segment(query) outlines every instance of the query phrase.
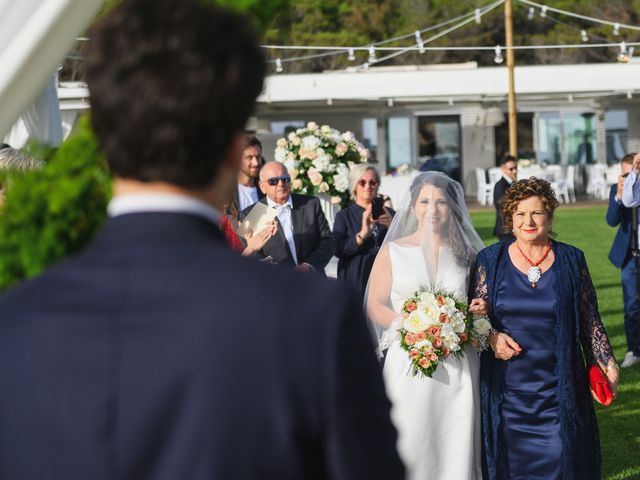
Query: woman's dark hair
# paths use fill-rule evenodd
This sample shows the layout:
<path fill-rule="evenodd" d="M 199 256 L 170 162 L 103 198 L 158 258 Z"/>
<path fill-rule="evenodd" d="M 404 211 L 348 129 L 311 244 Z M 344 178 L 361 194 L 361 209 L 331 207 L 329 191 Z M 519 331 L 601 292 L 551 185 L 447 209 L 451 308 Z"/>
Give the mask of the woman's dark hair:
<path fill-rule="evenodd" d="M 87 77 L 91 98 L 92 123 L 112 171 L 116 176 L 144 181 L 162 181 L 188 188 L 201 188 L 213 182 L 220 162 L 229 148 L 236 133 L 242 132 L 258 95 L 262 89 L 265 71 L 265 59 L 250 20 L 222 8 L 211 6 L 200 0 L 124 0 L 91 29 L 87 61 Z"/>
<path fill-rule="evenodd" d="M 505 234 L 513 229 L 513 215 L 517 210 L 519 203 L 524 200 L 535 196 L 540 197 L 550 220 L 553 220 L 554 211 L 559 205 L 551 184 L 545 180 L 534 177 L 514 182 L 504 193 L 499 202 L 503 214 Z M 550 235 L 555 235 L 551 230 Z"/>
<path fill-rule="evenodd" d="M 414 207 L 418 199 L 420 193 L 424 186 L 431 185 L 440 189 L 444 192 L 448 207 L 450 219 L 443 227 L 448 230 L 446 233 L 451 242 L 450 247 L 458 264 L 462 266 L 468 266 L 475 260 L 475 254 L 471 247 L 466 243 L 462 228 L 464 223 L 463 213 L 459 206 L 466 204 L 462 190 L 457 183 L 442 173 L 433 173 L 418 176 L 412 183 L 410 187 L 411 201 L 411 206 Z M 450 218 L 455 220 L 453 223 Z"/>

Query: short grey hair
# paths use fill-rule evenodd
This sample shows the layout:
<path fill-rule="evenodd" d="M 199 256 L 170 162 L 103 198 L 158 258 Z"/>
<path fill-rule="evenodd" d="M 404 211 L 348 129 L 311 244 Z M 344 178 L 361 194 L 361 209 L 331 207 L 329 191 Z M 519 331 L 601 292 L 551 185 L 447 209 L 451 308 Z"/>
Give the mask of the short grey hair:
<path fill-rule="evenodd" d="M 0 150 L 0 170 L 8 170 L 24 172 L 41 168 L 45 165 L 41 160 L 36 159 L 21 151 L 13 148 L 4 148 Z"/>
<path fill-rule="evenodd" d="M 361 164 L 357 164 L 351 167 L 349 179 L 349 190 L 351 199 L 354 200 L 356 199 L 355 191 L 359 181 L 364 175 L 368 171 L 374 172 L 375 178 L 379 187 L 381 180 L 380 175 L 377 169 L 373 164 L 367 163 L 363 163 Z"/>

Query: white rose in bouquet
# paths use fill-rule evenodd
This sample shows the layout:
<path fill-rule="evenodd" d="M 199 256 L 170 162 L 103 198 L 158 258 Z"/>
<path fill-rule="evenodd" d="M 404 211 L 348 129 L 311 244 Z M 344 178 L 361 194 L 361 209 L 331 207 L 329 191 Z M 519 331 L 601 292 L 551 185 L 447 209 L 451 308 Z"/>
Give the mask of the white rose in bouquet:
<path fill-rule="evenodd" d="M 318 129 L 318 126 L 316 122 L 308 122 L 307 125 L 307 129 L 313 131 Z"/>
<path fill-rule="evenodd" d="M 326 135 L 330 135 L 332 133 L 333 129 L 328 125 L 323 125 L 321 128 L 321 132 Z"/>
<path fill-rule="evenodd" d="M 336 145 L 336 155 L 339 157 L 343 156 L 348 150 L 348 146 L 343 142 L 341 142 Z"/>
<path fill-rule="evenodd" d="M 300 179 L 296 179 L 292 181 L 292 188 L 295 190 L 301 190 L 303 186 L 303 184 L 301 180 Z"/>
<path fill-rule="evenodd" d="M 429 320 L 426 316 L 425 313 L 419 310 L 414 310 L 405 320 L 403 326 L 406 330 L 413 333 L 417 333 L 426 330 L 429 326 Z"/>
<path fill-rule="evenodd" d="M 321 193 L 325 193 L 329 191 L 330 189 L 330 188 L 328 184 L 329 183 L 323 182 L 319 185 L 319 190 Z"/>
<path fill-rule="evenodd" d="M 284 148 L 288 147 L 287 146 L 287 140 L 283 138 L 279 138 L 276 143 L 277 147 Z"/>

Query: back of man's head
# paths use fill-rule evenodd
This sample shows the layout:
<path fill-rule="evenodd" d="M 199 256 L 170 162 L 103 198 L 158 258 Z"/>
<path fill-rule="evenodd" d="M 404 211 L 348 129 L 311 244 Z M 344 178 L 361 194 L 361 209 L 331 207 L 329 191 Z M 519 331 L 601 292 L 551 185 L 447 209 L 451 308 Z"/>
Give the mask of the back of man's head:
<path fill-rule="evenodd" d="M 192 189 L 204 188 L 213 182 L 219 165 L 237 133 L 242 131 L 263 86 L 265 70 L 265 60 L 250 20 L 218 7 L 209 6 L 200 0 L 124 0 L 92 28 L 87 63 L 87 79 L 91 95 L 92 123 L 113 174 L 121 178 L 150 182 L 165 182 Z"/>

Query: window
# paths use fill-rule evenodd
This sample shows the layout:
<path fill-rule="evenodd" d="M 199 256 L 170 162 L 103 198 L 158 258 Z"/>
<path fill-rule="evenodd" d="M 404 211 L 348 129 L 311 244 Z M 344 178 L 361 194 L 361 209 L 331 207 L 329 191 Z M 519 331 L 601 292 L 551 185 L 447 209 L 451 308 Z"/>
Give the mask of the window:
<path fill-rule="evenodd" d="M 418 167 L 424 170 L 432 170 L 444 172 L 457 181 L 461 180 L 461 152 L 460 125 L 458 116 L 444 116 L 440 117 L 418 117 Z"/>
<path fill-rule="evenodd" d="M 610 165 L 618 163 L 627 152 L 628 146 L 628 115 L 626 110 L 613 110 L 605 112 L 606 149 L 607 163 Z"/>
<path fill-rule="evenodd" d="M 592 164 L 597 162 L 597 146 L 595 130 L 596 119 L 594 113 L 590 112 L 579 113 L 575 112 L 541 112 L 536 114 L 536 152 L 538 162 L 549 164 L 573 165 Z"/>
<path fill-rule="evenodd" d="M 388 150 L 387 154 L 389 170 L 393 171 L 402 165 L 406 164 L 410 165 L 412 161 L 411 126 L 411 119 L 408 117 L 390 117 L 387 123 L 387 144 Z"/>
<path fill-rule="evenodd" d="M 286 136 L 292 131 L 294 131 L 300 128 L 304 128 L 306 124 L 304 120 L 282 120 L 278 121 L 271 121 L 271 133 L 277 135 Z"/>
<path fill-rule="evenodd" d="M 377 162 L 378 133 L 377 128 L 377 118 L 364 118 L 362 121 L 362 142 L 365 147 L 370 151 L 370 162 Z"/>

